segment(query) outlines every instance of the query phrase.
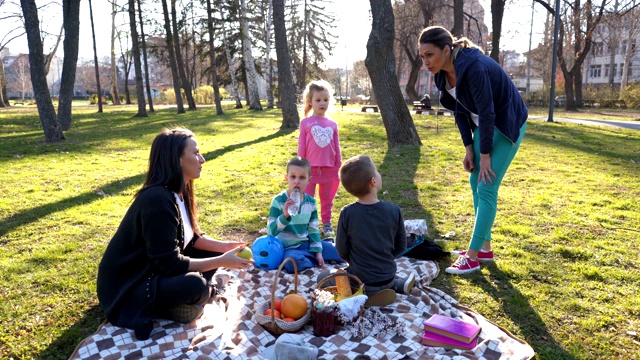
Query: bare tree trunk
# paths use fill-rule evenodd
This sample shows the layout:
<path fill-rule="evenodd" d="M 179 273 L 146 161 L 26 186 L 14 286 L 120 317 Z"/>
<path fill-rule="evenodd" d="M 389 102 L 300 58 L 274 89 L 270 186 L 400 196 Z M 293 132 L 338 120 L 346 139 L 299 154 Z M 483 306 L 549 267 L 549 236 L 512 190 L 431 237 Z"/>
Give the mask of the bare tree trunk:
<path fill-rule="evenodd" d="M 188 104 L 189 110 L 196 110 L 196 105 L 192 95 L 192 89 L 191 84 L 188 79 L 185 72 L 185 67 L 181 52 L 180 45 L 179 35 L 177 25 L 177 18 L 175 4 L 176 0 L 171 0 L 171 6 L 172 22 L 174 39 L 175 59 L 181 81 L 182 88 L 184 89 Z"/>
<path fill-rule="evenodd" d="M 265 73 L 266 87 L 267 105 L 267 109 L 271 109 L 274 108 L 274 101 L 272 81 L 272 70 L 270 54 L 271 54 L 271 28 L 273 24 L 272 15 L 272 0 L 267 0 L 267 19 L 265 27 Z"/>
<path fill-rule="evenodd" d="M 166 41 L 167 49 L 169 56 L 170 66 L 172 74 L 173 86 L 175 94 L 177 107 L 178 108 L 177 113 L 180 114 L 185 113 L 181 91 L 180 79 L 175 58 L 173 38 L 171 27 L 171 21 L 170 21 L 168 8 L 166 0 L 162 0 L 163 11 L 164 17 L 164 26 L 166 34 Z"/>
<path fill-rule="evenodd" d="M 53 49 L 50 53 L 45 55 L 45 64 L 44 69 L 45 67 L 45 75 L 48 75 L 53 58 L 54 58 L 58 48 L 60 41 L 61 41 L 64 28 L 64 23 L 61 27 L 60 32 L 55 45 Z"/>
<path fill-rule="evenodd" d="M 58 121 L 63 131 L 70 129 L 72 124 L 72 101 L 74 93 L 73 91 L 75 83 L 79 45 L 79 24 L 80 0 L 63 0 L 63 23 L 65 30 L 65 38 L 63 44 L 64 52 L 63 67 L 60 85 L 58 111 Z"/>
<path fill-rule="evenodd" d="M 287 42 L 284 9 L 284 0 L 273 0 L 273 11 L 274 31 L 278 70 L 278 93 L 281 100 L 283 113 L 283 119 L 281 129 L 293 129 L 298 128 L 300 121 L 296 103 L 296 96 L 291 75 L 291 59 Z"/>
<path fill-rule="evenodd" d="M 6 82 L 4 69 L 3 60 L 1 56 L 0 58 L 0 107 L 10 107 L 9 102 L 7 97 L 6 86 Z"/>
<path fill-rule="evenodd" d="M 128 8 L 131 32 L 132 44 L 132 53 L 134 61 L 134 65 L 136 86 L 136 91 L 138 106 L 138 112 L 134 117 L 147 117 L 146 106 L 144 95 L 144 91 L 142 79 L 142 70 L 139 47 L 139 40 L 136 23 L 135 0 L 129 0 L 129 10 Z"/>
<path fill-rule="evenodd" d="M 615 60 L 617 53 L 619 43 L 618 39 L 619 23 L 616 18 L 618 17 L 614 15 L 612 19 L 615 23 L 609 25 L 614 25 L 609 27 L 609 31 L 611 35 L 610 46 L 611 52 L 610 54 L 609 65 L 608 84 L 612 93 L 613 93 L 614 78 L 615 76 L 616 62 Z M 618 0 L 614 2 L 613 14 L 618 14 Z"/>
<path fill-rule="evenodd" d="M 125 59 L 125 54 L 122 54 L 123 63 L 125 67 L 125 78 L 124 82 L 125 88 L 125 102 L 127 105 L 131 105 L 131 97 L 129 87 L 129 77 L 131 64 L 130 60 L 132 59 L 129 59 L 128 63 Z"/>
<path fill-rule="evenodd" d="M 505 0 L 491 0 L 492 29 L 493 36 L 492 39 L 492 47 L 490 55 L 496 62 L 500 63 L 499 55 L 500 47 L 501 30 L 504 11 L 505 5 Z"/>
<path fill-rule="evenodd" d="M 223 39 L 227 61 L 232 82 L 232 92 L 231 96 L 235 98 L 236 102 L 235 108 L 238 109 L 242 108 L 243 106 L 240 99 L 238 88 L 238 83 L 237 78 L 235 72 L 233 68 L 233 60 L 231 56 L 228 41 L 227 43 L 226 29 L 223 22 Z"/>
<path fill-rule="evenodd" d="M 308 45 L 307 47 L 308 33 L 308 27 L 309 29 L 308 21 L 307 0 L 304 0 L 303 7 L 303 24 L 302 37 L 303 41 L 302 48 L 302 64 L 300 74 L 299 83 L 299 88 L 305 88 L 306 84 L 307 68 L 307 53 Z"/>
<path fill-rule="evenodd" d="M 241 8 L 241 18 L 242 40 L 243 55 L 245 68 L 247 77 L 247 86 L 249 94 L 248 100 L 249 102 L 249 108 L 253 110 L 263 110 L 262 106 L 260 102 L 260 97 L 257 80 L 258 76 L 256 71 L 254 59 L 252 53 L 251 37 L 249 31 L 247 17 L 246 19 L 247 13 L 246 0 L 240 0 Z"/>
<path fill-rule="evenodd" d="M 378 103 L 387 135 L 389 147 L 404 145 L 422 145 L 408 108 L 405 104 L 402 94 L 398 86 L 399 82 L 395 73 L 395 61 L 393 50 L 395 32 L 394 27 L 395 21 L 391 2 L 387 0 L 370 0 L 372 16 L 372 29 L 367 42 L 367 54 L 365 62 L 372 84 L 375 97 Z"/>
<path fill-rule="evenodd" d="M 117 5 L 115 0 L 112 4 L 112 20 L 111 43 L 111 87 L 112 101 L 114 105 L 121 105 L 121 103 L 118 92 L 117 88 L 118 78 L 117 66 L 115 54 L 115 42 L 116 32 L 115 19 L 117 12 Z"/>
<path fill-rule="evenodd" d="M 149 70 L 147 56 L 147 51 L 146 40 L 144 31 L 141 4 L 140 0 L 137 0 L 138 6 L 138 13 L 140 25 L 143 60 L 145 79 L 147 98 L 149 105 L 149 111 L 154 113 L 153 100 L 150 86 L 149 77 Z"/>
<path fill-rule="evenodd" d="M 21 6 L 24 18 L 29 50 L 29 55 L 31 79 L 40 119 L 43 127 L 45 138 L 47 142 L 56 142 L 65 138 L 57 120 L 55 110 L 50 95 L 44 71 L 44 63 L 43 46 L 40 37 L 38 14 L 37 7 L 34 0 L 21 0 Z"/>
<path fill-rule="evenodd" d="M 99 68 L 97 52 L 96 46 L 95 31 L 93 16 L 92 7 L 92 2 L 93 1 L 89 0 L 90 17 L 91 23 L 91 27 L 93 43 L 94 57 L 95 74 L 96 78 L 97 92 L 98 114 L 103 112 L 102 101 L 102 95 L 100 81 Z"/>
<path fill-rule="evenodd" d="M 214 33 L 211 0 L 206 0 L 207 10 L 207 23 L 209 35 L 209 45 L 210 53 L 211 71 L 212 85 L 214 93 L 214 102 L 216 107 L 216 111 L 217 115 L 223 115 L 224 113 L 221 105 L 221 101 L 218 81 L 217 66 L 215 57 L 214 46 Z"/>
<path fill-rule="evenodd" d="M 619 98 L 622 98 L 625 93 L 628 82 L 629 70 L 631 59 L 633 52 L 632 46 L 632 42 L 635 37 L 636 31 L 634 30 L 630 30 L 629 37 L 627 41 L 627 46 L 624 57 L 624 63 L 623 67 L 622 72 L 621 84 L 619 92 Z"/>
<path fill-rule="evenodd" d="M 454 21 L 454 25 L 451 31 L 452 35 L 456 37 L 460 37 L 464 35 L 464 0 L 454 0 L 453 3 Z"/>

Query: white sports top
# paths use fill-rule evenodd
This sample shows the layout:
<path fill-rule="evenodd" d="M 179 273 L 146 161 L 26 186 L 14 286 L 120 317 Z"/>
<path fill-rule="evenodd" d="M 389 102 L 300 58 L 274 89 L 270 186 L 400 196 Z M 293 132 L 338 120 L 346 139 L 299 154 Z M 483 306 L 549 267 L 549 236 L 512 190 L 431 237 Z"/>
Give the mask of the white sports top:
<path fill-rule="evenodd" d="M 187 246 L 194 236 L 194 232 L 188 214 L 184 201 L 179 197 L 177 193 L 173 193 L 179 206 L 180 211 L 183 224 L 183 228 L 184 230 L 183 234 L 184 238 L 183 245 L 183 250 Z"/>
<path fill-rule="evenodd" d="M 446 85 L 446 90 L 457 102 L 456 89 L 455 87 L 451 87 L 447 80 Z M 473 121 L 475 125 L 479 127 L 479 117 L 477 114 L 470 112 L 472 121 Z"/>

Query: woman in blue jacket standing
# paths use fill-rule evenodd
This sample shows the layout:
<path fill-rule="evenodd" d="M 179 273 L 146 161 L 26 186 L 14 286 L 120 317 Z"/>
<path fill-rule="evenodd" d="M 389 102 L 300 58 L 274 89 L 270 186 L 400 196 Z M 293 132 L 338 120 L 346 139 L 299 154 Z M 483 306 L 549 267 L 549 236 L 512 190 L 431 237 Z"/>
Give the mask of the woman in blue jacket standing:
<path fill-rule="evenodd" d="M 450 32 L 439 26 L 432 26 L 424 29 L 418 38 L 419 54 L 425 66 L 434 76 L 436 85 L 441 93 L 440 100 L 442 105 L 453 112 L 466 152 L 463 162 L 464 169 L 470 173 L 470 183 L 473 196 L 475 223 L 468 250 L 454 251 L 458 258 L 453 265 L 444 270 L 448 273 L 455 274 L 469 273 L 480 269 L 479 262 L 493 260 L 493 253 L 491 249 L 491 230 L 496 216 L 499 187 L 510 164 L 517 152 L 525 133 L 528 111 L 515 85 L 498 63 L 486 55 L 474 44 L 466 38 L 455 39 Z"/>

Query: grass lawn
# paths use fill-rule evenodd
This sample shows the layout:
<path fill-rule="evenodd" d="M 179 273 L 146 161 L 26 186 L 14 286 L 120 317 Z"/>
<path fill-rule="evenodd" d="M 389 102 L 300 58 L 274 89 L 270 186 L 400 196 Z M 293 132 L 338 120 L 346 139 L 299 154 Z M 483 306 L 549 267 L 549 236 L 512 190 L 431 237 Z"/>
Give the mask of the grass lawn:
<path fill-rule="evenodd" d="M 82 339 L 92 334 L 104 319 L 95 294 L 96 270 L 102 254 L 144 178 L 151 141 L 161 128 L 180 124 L 194 130 L 207 163 L 196 183 L 202 229 L 222 239 L 254 239 L 265 225 L 271 198 L 285 187 L 284 165 L 296 152 L 298 131 L 280 132 L 280 110 L 257 112 L 229 109 L 220 117 L 209 107 L 177 116 L 174 109 L 163 108 L 146 118 L 132 118 L 137 108 L 106 106 L 104 114 L 97 114 L 94 106 L 75 107 L 72 129 L 65 133 L 66 141 L 46 145 L 35 107 L 18 107 L 0 110 L 0 334 L 0 358 L 66 359 Z M 640 249 L 640 131 L 531 121 L 520 151 L 503 183 L 493 239 L 497 261 L 466 277 L 441 274 L 432 284 L 529 343 L 541 359 L 630 359 L 640 354 L 640 266 L 638 260 Z M 452 230 L 456 235 L 441 241 L 447 250 L 466 247 L 474 221 L 468 178 L 461 165 L 464 150 L 452 117 L 413 116 L 424 146 L 387 149 L 384 128 L 379 114 L 338 110 L 331 115 L 339 124 L 343 157 L 366 153 L 377 163 L 383 179 L 382 199 L 400 204 L 406 219 L 427 218 L 432 238 L 439 239 Z M 334 205 L 334 227 L 341 207 L 355 200 L 341 188 Z"/>

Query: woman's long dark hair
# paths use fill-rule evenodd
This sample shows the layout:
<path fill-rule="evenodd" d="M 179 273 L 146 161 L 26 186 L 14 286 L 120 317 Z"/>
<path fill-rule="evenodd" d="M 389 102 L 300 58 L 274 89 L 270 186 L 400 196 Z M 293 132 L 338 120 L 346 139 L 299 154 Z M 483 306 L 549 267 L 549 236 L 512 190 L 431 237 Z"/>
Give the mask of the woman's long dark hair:
<path fill-rule="evenodd" d="M 200 235 L 200 230 L 197 221 L 197 208 L 193 183 L 193 179 L 185 183 L 180 160 L 186 146 L 187 139 L 194 137 L 194 134 L 189 130 L 185 128 L 175 128 L 173 129 L 165 129 L 156 136 L 151 147 L 149 161 L 149 166 L 146 177 L 141 189 L 133 196 L 136 197 L 143 191 L 148 188 L 156 186 L 163 186 L 175 193 L 182 194 L 184 201 L 189 213 L 189 218 L 195 233 Z M 186 242 L 192 239 L 185 239 Z"/>
<path fill-rule="evenodd" d="M 423 44 L 432 44 L 441 50 L 448 46 L 452 49 L 452 58 L 455 59 L 461 48 L 476 48 L 483 52 L 482 49 L 466 37 L 456 38 L 447 30 L 440 26 L 431 26 L 424 29 L 419 36 L 418 45 Z"/>

